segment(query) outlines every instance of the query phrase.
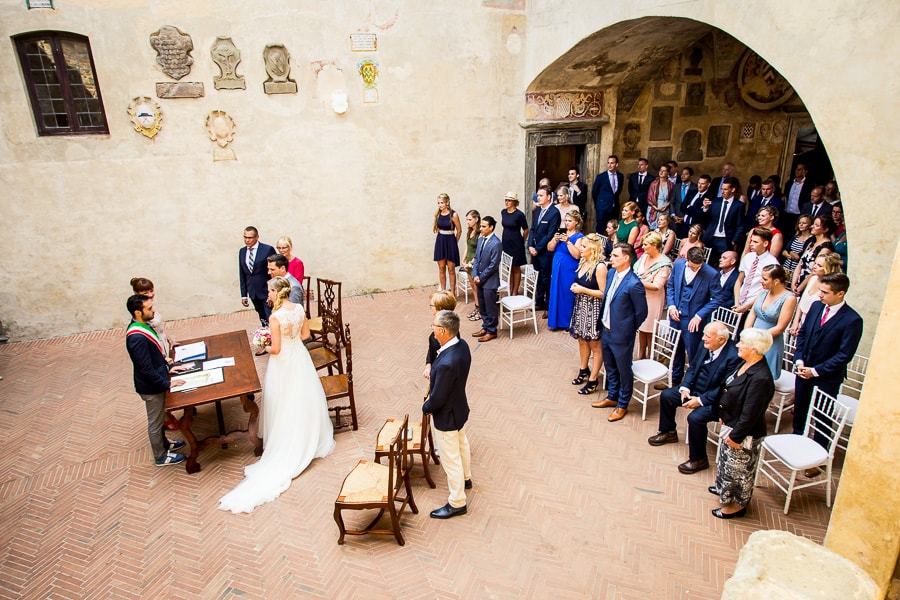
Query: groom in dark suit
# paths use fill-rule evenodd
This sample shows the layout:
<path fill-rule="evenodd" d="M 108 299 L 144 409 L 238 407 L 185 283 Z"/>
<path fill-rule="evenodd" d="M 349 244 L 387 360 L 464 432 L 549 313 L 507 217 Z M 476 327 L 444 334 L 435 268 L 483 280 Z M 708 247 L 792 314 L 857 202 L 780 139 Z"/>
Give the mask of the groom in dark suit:
<path fill-rule="evenodd" d="M 448 504 L 429 513 L 432 518 L 445 519 L 466 514 L 467 510 L 465 490 L 472 487 L 470 467 L 470 446 L 464 429 L 469 413 L 465 387 L 471 363 L 471 354 L 466 342 L 458 337 L 459 317 L 454 311 L 442 310 L 436 314 L 432 327 L 435 338 L 440 345 L 430 371 L 430 389 L 422 409 L 423 413 L 432 415 L 441 462 L 450 490 Z"/>
<path fill-rule="evenodd" d="M 703 348 L 692 362 L 686 376 L 681 384 L 664 390 L 660 397 L 659 432 L 647 440 L 652 447 L 678 442 L 675 420 L 677 407 L 693 409 L 687 418 L 689 447 L 689 460 L 677 466 L 681 473 L 690 474 L 709 468 L 706 446 L 707 440 L 707 424 L 718 419 L 719 396 L 724 382 L 741 364 L 736 348 L 730 339 L 730 332 L 722 322 L 710 322 L 703 330 Z"/>
<path fill-rule="evenodd" d="M 254 307 L 259 316 L 261 325 L 266 327 L 271 310 L 267 303 L 268 290 L 267 285 L 269 277 L 267 267 L 267 258 L 276 253 L 274 247 L 259 242 L 258 230 L 252 226 L 248 226 L 243 233 L 244 247 L 239 250 L 239 278 L 242 306 L 249 307 L 251 300 Z"/>
<path fill-rule="evenodd" d="M 847 373 L 847 366 L 852 360 L 857 350 L 863 330 L 863 321 L 859 314 L 844 302 L 844 297 L 851 283 L 844 273 L 831 273 L 823 276 L 819 282 L 819 301 L 813 303 L 798 334 L 794 360 L 796 374 L 793 433 L 798 435 L 803 433 L 812 397 L 814 386 L 818 388 L 835 398 Z M 807 473 L 808 477 L 817 475 L 815 469 Z M 824 441 L 817 435 L 815 439 L 824 445 Z"/>
<path fill-rule="evenodd" d="M 615 273 L 608 275 L 598 329 L 602 331 L 601 336 L 602 355 L 608 382 L 608 394 L 605 400 L 592 403 L 595 408 L 616 407 L 607 419 L 611 422 L 619 421 L 626 415 L 633 391 L 633 353 L 637 330 L 646 318 L 648 313 L 645 289 L 641 281 L 630 268 L 635 256 L 633 247 L 626 243 L 616 243 L 609 258 Z"/>

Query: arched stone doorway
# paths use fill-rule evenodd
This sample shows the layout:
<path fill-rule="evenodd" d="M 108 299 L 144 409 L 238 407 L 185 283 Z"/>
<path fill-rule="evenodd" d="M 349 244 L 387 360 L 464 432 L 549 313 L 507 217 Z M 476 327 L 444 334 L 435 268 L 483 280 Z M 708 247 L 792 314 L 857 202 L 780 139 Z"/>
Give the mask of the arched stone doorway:
<path fill-rule="evenodd" d="M 808 110 L 789 82 L 754 51 L 724 31 L 695 20 L 671 17 L 649 17 L 616 23 L 582 39 L 538 74 L 527 88 L 525 112 L 526 145 L 525 190 L 533 190 L 542 176 L 550 179 L 552 186 L 565 181 L 568 168 L 577 165 L 588 188 L 596 174 L 606 169 L 606 155 L 615 153 L 620 159 L 619 170 L 626 175 L 636 170 L 638 158 L 648 157 L 652 174 L 661 163 L 671 160 L 695 170 L 694 181 L 703 173 L 720 176 L 724 163 L 733 162 L 745 193 L 751 175 L 780 177 L 780 190 L 791 180 L 798 161 L 808 164 L 808 179 L 823 185 L 834 177 L 832 166 Z"/>

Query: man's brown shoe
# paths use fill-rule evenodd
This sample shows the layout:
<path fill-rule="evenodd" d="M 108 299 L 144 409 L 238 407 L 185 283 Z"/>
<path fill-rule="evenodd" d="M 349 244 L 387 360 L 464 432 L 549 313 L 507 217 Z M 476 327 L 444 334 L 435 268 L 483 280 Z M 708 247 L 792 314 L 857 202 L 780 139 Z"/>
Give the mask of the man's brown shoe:
<path fill-rule="evenodd" d="M 620 420 L 624 418 L 628 412 L 627 409 L 619 408 L 614 409 L 608 418 L 608 422 L 615 422 Z"/>
<path fill-rule="evenodd" d="M 654 385 L 654 389 L 660 391 L 666 390 L 669 386 L 665 383 L 661 382 Z"/>
<path fill-rule="evenodd" d="M 803 474 L 808 478 L 816 478 L 824 472 L 820 468 L 816 467 L 817 468 L 806 469 Z"/>
<path fill-rule="evenodd" d="M 480 329 L 472 334 L 472 337 L 479 337 L 483 336 L 487 333 L 484 329 Z"/>
<path fill-rule="evenodd" d="M 617 402 L 613 400 L 607 398 L 599 401 L 591 402 L 591 406 L 595 408 L 604 408 L 615 407 L 617 406 Z"/>
<path fill-rule="evenodd" d="M 705 458 L 697 461 L 687 461 L 678 465 L 678 470 L 684 474 L 693 474 L 709 468 L 709 462 Z"/>
<path fill-rule="evenodd" d="M 648 438 L 648 443 L 652 446 L 659 446 L 670 443 L 677 443 L 678 439 L 677 432 L 673 431 L 666 432 L 660 432 L 655 435 Z"/>
<path fill-rule="evenodd" d="M 487 342 L 497 338 L 497 334 L 493 333 L 488 333 L 478 338 L 478 342 Z"/>

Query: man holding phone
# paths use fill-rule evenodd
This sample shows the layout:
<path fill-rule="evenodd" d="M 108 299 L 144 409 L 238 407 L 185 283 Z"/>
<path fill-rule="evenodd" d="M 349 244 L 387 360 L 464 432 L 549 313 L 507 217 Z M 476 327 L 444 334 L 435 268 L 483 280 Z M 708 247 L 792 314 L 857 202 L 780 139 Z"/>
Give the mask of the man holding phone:
<path fill-rule="evenodd" d="M 724 381 L 739 367 L 741 362 L 727 328 L 723 323 L 716 321 L 705 326 L 702 339 L 704 350 L 698 353 L 681 384 L 663 391 L 660 398 L 659 432 L 647 440 L 652 447 L 678 442 L 675 420 L 677 407 L 693 409 L 687 418 L 688 424 L 689 460 L 677 466 L 681 473 L 690 474 L 709 468 L 706 446 L 707 440 L 707 423 L 718 420 L 718 401 Z"/>

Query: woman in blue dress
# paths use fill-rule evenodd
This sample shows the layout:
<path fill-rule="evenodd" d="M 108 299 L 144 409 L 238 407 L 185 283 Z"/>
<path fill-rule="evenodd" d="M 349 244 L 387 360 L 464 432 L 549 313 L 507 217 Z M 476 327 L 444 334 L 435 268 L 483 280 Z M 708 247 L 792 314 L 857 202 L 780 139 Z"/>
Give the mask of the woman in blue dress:
<path fill-rule="evenodd" d="M 602 366 L 601 333 L 598 324 L 601 316 L 602 302 L 607 280 L 607 270 L 601 235 L 592 232 L 580 240 L 581 258 L 577 268 L 575 280 L 570 287 L 575 297 L 569 328 L 570 335 L 578 341 L 579 348 L 580 366 L 578 373 L 571 383 L 575 385 L 585 384 L 577 393 L 584 395 L 590 394 L 598 388 L 599 372 Z"/>
<path fill-rule="evenodd" d="M 439 275 L 439 283 L 438 290 L 446 290 L 455 294 L 456 284 L 456 268 L 460 263 L 460 257 L 458 245 L 458 241 L 461 235 L 461 224 L 457 213 L 451 209 L 449 195 L 442 193 L 438 195 L 437 203 L 438 207 L 434 217 L 433 230 L 437 235 L 434 250 L 434 261 L 438 263 Z"/>
<path fill-rule="evenodd" d="M 519 201 L 516 192 L 507 192 L 504 201 L 505 207 L 501 214 L 500 222 L 503 228 L 501 241 L 502 245 L 502 251 L 512 256 L 512 265 L 509 277 L 509 295 L 517 295 L 521 280 L 521 266 L 526 264 L 525 242 L 528 237 L 529 230 L 526 215 L 518 209 Z"/>
<path fill-rule="evenodd" d="M 772 347 L 764 354 L 774 381 L 781 377 L 781 370 L 784 351 L 784 343 L 783 334 L 790 324 L 797 302 L 796 296 L 786 288 L 787 275 L 783 267 L 779 265 L 768 265 L 762 269 L 761 278 L 763 290 L 757 299 L 747 318 L 745 329 L 754 328 L 766 330 L 770 333 L 773 339 Z"/>
<path fill-rule="evenodd" d="M 565 215 L 563 222 L 565 232 L 556 234 L 548 244 L 548 250 L 554 252 L 552 265 L 548 309 L 548 327 L 552 330 L 569 328 L 574 298 L 574 294 L 570 289 L 576 278 L 576 271 L 581 254 L 577 241 L 581 238 L 582 218 L 579 210 L 575 207 Z"/>

